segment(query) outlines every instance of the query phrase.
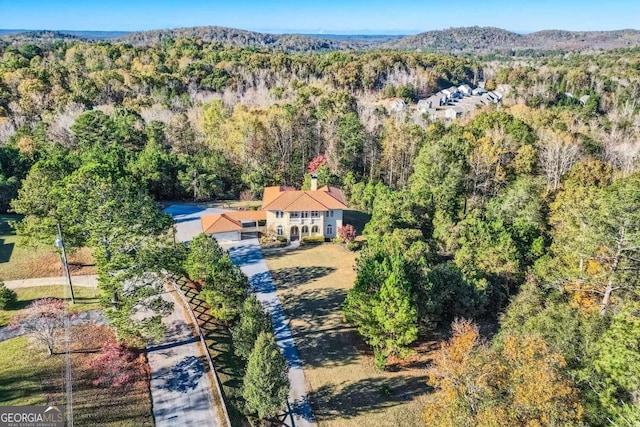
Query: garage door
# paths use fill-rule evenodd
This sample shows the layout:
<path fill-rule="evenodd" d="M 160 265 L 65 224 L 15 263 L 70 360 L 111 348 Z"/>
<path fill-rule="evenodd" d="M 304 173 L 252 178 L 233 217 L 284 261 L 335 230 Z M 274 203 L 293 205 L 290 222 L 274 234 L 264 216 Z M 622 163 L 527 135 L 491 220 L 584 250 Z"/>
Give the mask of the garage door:
<path fill-rule="evenodd" d="M 240 232 L 238 231 L 232 231 L 234 232 L 219 233 L 215 233 L 214 236 L 219 242 L 238 241 L 240 240 Z"/>

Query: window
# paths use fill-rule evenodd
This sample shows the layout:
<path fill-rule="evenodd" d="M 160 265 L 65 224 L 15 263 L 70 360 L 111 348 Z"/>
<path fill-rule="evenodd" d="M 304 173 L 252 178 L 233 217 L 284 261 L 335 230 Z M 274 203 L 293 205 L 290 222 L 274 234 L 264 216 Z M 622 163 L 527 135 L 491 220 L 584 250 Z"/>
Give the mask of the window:
<path fill-rule="evenodd" d="M 312 218 L 316 217 L 315 218 L 319 217 L 319 215 L 318 211 L 311 211 L 311 216 Z"/>
<path fill-rule="evenodd" d="M 319 227 L 317 225 L 313 225 L 311 229 L 311 231 L 313 234 L 317 234 L 319 231 Z"/>
<path fill-rule="evenodd" d="M 333 233 L 332 227 L 333 228 L 331 224 L 328 224 L 327 227 L 327 235 L 332 235 Z"/>
<path fill-rule="evenodd" d="M 329 210 L 328 215 L 329 217 L 333 217 L 333 210 Z"/>
<path fill-rule="evenodd" d="M 282 236 L 284 234 L 283 231 L 283 227 L 282 225 L 278 225 L 277 228 L 277 234 L 278 236 Z"/>
<path fill-rule="evenodd" d="M 308 218 L 309 214 L 309 212 L 307 211 L 303 211 L 302 214 L 302 218 Z"/>
<path fill-rule="evenodd" d="M 291 218 L 298 218 L 299 216 L 299 212 L 291 212 L 290 215 Z"/>
<path fill-rule="evenodd" d="M 283 218 L 283 216 L 284 216 L 282 211 L 276 211 L 276 218 Z"/>
<path fill-rule="evenodd" d="M 304 225 L 304 227 L 303 225 L 301 231 L 303 234 L 307 234 L 309 233 L 309 229 L 308 226 Z"/>

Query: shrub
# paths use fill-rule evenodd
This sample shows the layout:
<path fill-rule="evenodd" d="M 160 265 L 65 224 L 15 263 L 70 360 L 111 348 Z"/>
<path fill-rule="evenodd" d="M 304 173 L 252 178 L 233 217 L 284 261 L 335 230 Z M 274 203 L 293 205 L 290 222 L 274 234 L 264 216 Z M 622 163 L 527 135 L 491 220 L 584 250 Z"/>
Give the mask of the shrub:
<path fill-rule="evenodd" d="M 354 241 L 356 236 L 356 230 L 353 226 L 349 224 L 345 224 L 344 226 L 338 228 L 337 231 L 338 237 L 342 239 L 345 243 L 348 243 Z"/>
<path fill-rule="evenodd" d="M 113 341 L 107 343 L 103 346 L 99 355 L 89 362 L 89 367 L 94 371 L 96 378 L 93 382 L 94 386 L 103 387 L 122 388 L 132 384 L 143 377 L 145 373 L 145 363 L 142 356 L 138 355 L 124 344 Z"/>
<path fill-rule="evenodd" d="M 326 241 L 325 240 L 324 236 L 303 236 L 301 240 L 301 245 L 310 245 L 323 243 Z"/>
<path fill-rule="evenodd" d="M 361 249 L 361 242 L 356 241 L 352 241 L 347 243 L 346 248 L 350 251 L 357 251 Z"/>
<path fill-rule="evenodd" d="M 11 307 L 17 301 L 17 297 L 16 293 L 12 290 L 6 287 L 3 282 L 0 282 L 0 309 L 6 309 Z"/>

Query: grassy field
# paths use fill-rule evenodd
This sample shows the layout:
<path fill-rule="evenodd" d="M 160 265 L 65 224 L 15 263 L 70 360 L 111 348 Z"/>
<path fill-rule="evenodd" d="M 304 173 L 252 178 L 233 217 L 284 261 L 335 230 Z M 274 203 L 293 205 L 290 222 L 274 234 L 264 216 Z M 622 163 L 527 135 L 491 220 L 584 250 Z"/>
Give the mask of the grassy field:
<path fill-rule="evenodd" d="M 59 254 L 54 250 L 53 241 L 50 247 L 43 246 L 37 247 L 28 247 L 19 244 L 18 239 L 9 222 L 21 220 L 18 215 L 0 215 L 0 280 L 12 280 L 39 277 L 63 276 Z M 71 271 L 73 275 L 94 274 L 96 271 L 89 248 L 82 248 L 68 256 Z"/>
<path fill-rule="evenodd" d="M 313 410 L 321 427 L 404 426 L 422 426 L 421 414 L 424 396 L 428 391 L 425 367 L 428 361 L 428 352 L 420 350 L 411 360 L 393 365 L 390 372 L 376 372 L 373 357 L 369 349 L 362 341 L 356 331 L 342 323 L 341 306 L 348 290 L 353 284 L 355 277 L 354 265 L 357 254 L 347 251 L 338 245 L 326 244 L 318 246 L 298 249 L 287 253 L 268 255 L 266 259 L 285 309 L 303 364 Z"/>
<path fill-rule="evenodd" d="M 91 382 L 93 377 L 86 365 L 95 356 L 95 352 L 104 341 L 113 338 L 113 333 L 108 327 L 91 325 L 74 328 L 72 364 L 74 424 L 81 426 L 152 426 L 151 398 L 147 379 L 138 382 L 126 389 L 96 388 Z M 44 348 L 31 343 L 27 337 L 18 337 L 0 343 L 0 405 L 25 405 L 64 404 L 63 375 L 64 354 L 48 357 Z"/>
<path fill-rule="evenodd" d="M 7 310 L 0 310 L 0 327 L 6 325 L 14 314 L 28 305 L 35 300 L 48 297 L 59 298 L 66 298 L 66 286 L 54 285 L 51 286 L 44 286 L 21 288 L 15 290 L 18 300 L 14 306 Z M 93 288 L 85 287 L 75 287 L 74 292 L 76 302 L 70 306 L 70 310 L 74 312 L 80 312 L 100 308 L 99 300 L 99 296 Z"/>

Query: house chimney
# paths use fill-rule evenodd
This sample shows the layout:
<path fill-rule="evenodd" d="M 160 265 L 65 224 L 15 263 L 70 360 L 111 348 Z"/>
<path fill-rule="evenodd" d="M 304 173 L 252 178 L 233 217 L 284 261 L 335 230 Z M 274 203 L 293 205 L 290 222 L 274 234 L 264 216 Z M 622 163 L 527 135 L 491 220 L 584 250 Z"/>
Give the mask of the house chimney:
<path fill-rule="evenodd" d="M 317 190 L 317 175 L 315 174 L 311 174 L 311 181 L 310 190 L 314 191 Z"/>

